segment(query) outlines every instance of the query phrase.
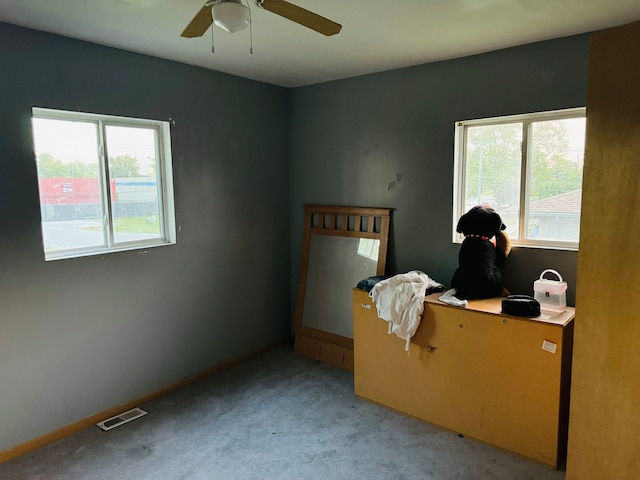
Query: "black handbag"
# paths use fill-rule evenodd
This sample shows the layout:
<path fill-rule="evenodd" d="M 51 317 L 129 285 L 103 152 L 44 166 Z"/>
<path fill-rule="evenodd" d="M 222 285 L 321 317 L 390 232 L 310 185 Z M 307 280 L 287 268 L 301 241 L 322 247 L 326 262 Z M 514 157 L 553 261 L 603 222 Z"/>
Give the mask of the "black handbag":
<path fill-rule="evenodd" d="M 529 317 L 536 317 L 540 315 L 540 303 L 532 297 L 527 295 L 511 295 L 502 300 L 502 313 L 515 316 Z"/>

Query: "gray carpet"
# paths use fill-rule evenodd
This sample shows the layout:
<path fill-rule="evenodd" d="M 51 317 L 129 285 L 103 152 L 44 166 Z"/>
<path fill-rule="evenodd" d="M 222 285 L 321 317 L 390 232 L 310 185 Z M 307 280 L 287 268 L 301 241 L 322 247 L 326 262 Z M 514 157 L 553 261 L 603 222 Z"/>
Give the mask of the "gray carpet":
<path fill-rule="evenodd" d="M 296 355 L 287 347 L 281 347 L 192 385 L 142 405 L 148 415 L 107 432 L 91 427 L 41 449 L 0 465 L 0 479 L 86 480 L 263 479 L 413 479 L 448 479 L 561 480 L 564 473 L 404 416 L 353 396 L 353 374 Z"/>

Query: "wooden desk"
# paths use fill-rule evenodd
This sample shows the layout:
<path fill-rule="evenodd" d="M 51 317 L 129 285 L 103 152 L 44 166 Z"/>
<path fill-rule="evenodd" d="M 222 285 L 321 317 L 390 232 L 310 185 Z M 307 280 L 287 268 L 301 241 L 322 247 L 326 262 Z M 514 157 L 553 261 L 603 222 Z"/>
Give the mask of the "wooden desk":
<path fill-rule="evenodd" d="M 356 395 L 456 432 L 526 456 L 557 468 L 565 460 L 566 448 L 574 309 L 569 307 L 561 314 L 531 319 L 500 314 L 501 298 L 469 302 L 466 309 L 439 303 L 437 293 L 425 298 L 425 308 L 420 326 L 411 341 L 409 356 L 404 349 L 405 341 L 387 333 L 388 323 L 378 318 L 375 305 L 365 291 L 354 289 L 354 375 Z"/>

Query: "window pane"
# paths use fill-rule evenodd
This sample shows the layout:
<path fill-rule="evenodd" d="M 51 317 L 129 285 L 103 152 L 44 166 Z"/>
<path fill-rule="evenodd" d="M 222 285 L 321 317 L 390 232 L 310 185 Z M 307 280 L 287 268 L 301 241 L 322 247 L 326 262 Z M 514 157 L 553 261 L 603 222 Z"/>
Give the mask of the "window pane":
<path fill-rule="evenodd" d="M 109 163 L 109 175 L 112 186 L 111 206 L 112 204 L 114 243 L 119 243 L 159 238 L 161 234 L 161 212 L 159 206 L 159 184 L 156 153 L 157 133 L 155 129 L 107 125 L 106 130 L 106 141 Z"/>
<path fill-rule="evenodd" d="M 530 187 L 528 203 L 527 238 L 560 241 L 579 242 L 579 230 L 585 138 L 585 118 L 574 118 L 535 122 L 531 124 L 529 153 L 530 163 Z"/>
<path fill-rule="evenodd" d="M 482 204 L 490 206 L 499 212 L 507 228 L 507 232 L 512 239 L 518 239 L 519 223 L 519 210 L 522 146 L 522 123 L 509 123 L 507 124 L 480 126 L 471 126 L 467 128 L 465 178 L 465 212 L 476 205 Z"/>
<path fill-rule="evenodd" d="M 100 246 L 105 244 L 99 174 L 97 128 L 94 123 L 40 118 L 33 118 L 34 142 L 38 174 L 44 248 L 47 253 L 71 249 Z"/>

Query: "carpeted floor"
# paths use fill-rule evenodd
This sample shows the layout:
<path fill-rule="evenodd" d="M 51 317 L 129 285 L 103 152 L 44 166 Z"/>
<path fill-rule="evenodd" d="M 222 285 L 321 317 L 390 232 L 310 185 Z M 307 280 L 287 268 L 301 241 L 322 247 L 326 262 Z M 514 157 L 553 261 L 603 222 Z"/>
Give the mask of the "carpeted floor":
<path fill-rule="evenodd" d="M 0 479 L 57 480 L 175 480 L 323 479 L 373 480 L 377 479 L 446 480 L 452 479 L 564 480 L 564 473 L 407 417 L 356 397 L 353 392 L 353 374 L 298 356 L 288 346 L 276 349 L 200 382 L 142 405 L 150 414 L 107 432 L 92 427 L 34 452 L 0 465 Z"/>

